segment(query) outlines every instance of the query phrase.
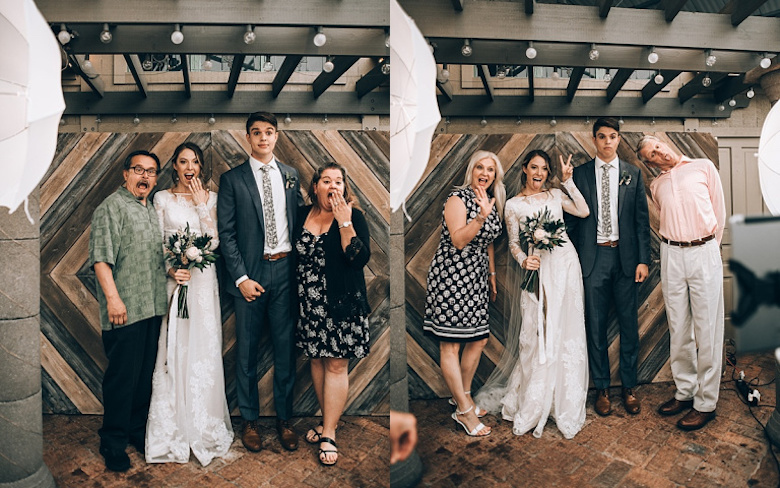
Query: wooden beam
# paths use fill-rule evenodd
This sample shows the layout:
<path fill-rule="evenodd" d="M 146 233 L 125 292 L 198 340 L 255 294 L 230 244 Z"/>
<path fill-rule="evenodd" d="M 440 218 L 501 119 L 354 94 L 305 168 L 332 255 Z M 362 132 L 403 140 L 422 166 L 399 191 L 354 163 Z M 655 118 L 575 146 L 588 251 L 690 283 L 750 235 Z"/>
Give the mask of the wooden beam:
<path fill-rule="evenodd" d="M 233 59 L 233 64 L 232 64 L 228 82 L 227 90 L 227 94 L 229 98 L 233 97 L 243 66 L 245 56 L 240 54 L 236 54 Z"/>
<path fill-rule="evenodd" d="M 567 86 L 567 98 L 570 103 L 573 99 L 577 90 L 585 71 L 585 68 L 581 67 L 574 68 L 570 77 L 569 82 Z"/>
<path fill-rule="evenodd" d="M 456 95 L 451 102 L 446 102 L 444 97 L 439 96 L 439 107 L 442 116 L 461 117 L 517 117 L 518 113 L 525 117 L 613 117 L 625 116 L 630 113 L 632 117 L 683 118 L 729 118 L 732 108 L 727 105 L 723 112 L 718 109 L 718 104 L 711 98 L 698 98 L 682 103 L 675 98 L 657 97 L 645 104 L 640 97 L 616 97 L 612 103 L 606 105 L 602 97 L 577 96 L 576 103 L 569 103 L 565 96 L 538 96 L 532 101 L 523 96 L 497 96 L 494 103 L 486 104 L 483 95 Z"/>
<path fill-rule="evenodd" d="M 742 0 L 736 4 L 734 10 L 731 15 L 731 22 L 734 27 L 738 26 L 763 5 L 768 0 Z"/>
<path fill-rule="evenodd" d="M 533 0 L 524 0 L 524 11 L 526 15 L 532 15 L 534 12 L 534 5 L 535 1 Z"/>
<path fill-rule="evenodd" d="M 599 14 L 599 18 L 606 19 L 613 4 L 613 0 L 598 0 Z"/>
<path fill-rule="evenodd" d="M 490 74 L 487 65 L 477 65 L 478 73 L 482 81 L 485 91 L 489 98 L 491 102 L 494 100 L 494 89 L 491 82 L 490 78 Z"/>
<path fill-rule="evenodd" d="M 687 0 L 662 0 L 662 7 L 664 10 L 664 17 L 667 22 L 671 22 L 677 15 L 681 10 L 685 4 L 686 4 Z"/>
<path fill-rule="evenodd" d="M 146 80 L 143 75 L 143 71 L 139 57 L 137 54 L 125 54 L 124 58 L 129 69 L 134 79 L 139 91 L 142 96 L 146 97 L 148 89 Z"/>
<path fill-rule="evenodd" d="M 361 98 L 375 88 L 388 81 L 390 75 L 386 75 L 382 72 L 382 68 L 385 63 L 385 60 L 380 60 L 374 68 L 360 78 L 356 83 L 356 90 L 358 98 Z"/>
<path fill-rule="evenodd" d="M 85 57 L 80 55 L 68 55 L 69 61 L 72 68 L 78 76 L 80 76 L 96 96 L 100 97 L 104 97 L 104 83 L 99 74 L 88 74 L 83 68 L 82 64 L 85 60 Z"/>
<path fill-rule="evenodd" d="M 275 99 L 282 90 L 302 59 L 302 56 L 298 55 L 287 55 L 279 69 L 272 83 L 272 92 Z"/>
<path fill-rule="evenodd" d="M 716 73 L 700 72 L 690 81 L 679 89 L 678 96 L 680 103 L 684 103 L 703 91 L 708 88 L 703 86 L 702 81 L 708 74 L 712 81 L 711 86 L 717 84 L 727 75 L 722 73 Z"/>
<path fill-rule="evenodd" d="M 619 69 L 617 73 L 613 76 L 612 80 L 608 86 L 606 90 L 607 102 L 610 103 L 626 82 L 634 71 L 633 69 Z"/>
<path fill-rule="evenodd" d="M 191 87 L 190 72 L 188 58 L 186 55 L 180 55 L 181 62 L 183 78 L 183 82 L 186 96 L 190 99 L 192 92 Z"/>
<path fill-rule="evenodd" d="M 642 100 L 646 103 L 654 96 L 658 93 L 680 74 L 680 71 L 664 70 L 660 72 L 664 79 L 664 80 L 661 84 L 657 84 L 652 78 L 646 83 L 642 90 Z"/>
<path fill-rule="evenodd" d="M 464 11 L 463 10 L 463 0 L 451 0 L 452 5 L 454 10 L 460 12 Z"/>
<path fill-rule="evenodd" d="M 533 67 L 529 66 L 527 67 L 528 81 L 528 85 L 529 92 L 528 97 L 529 101 L 533 102 L 535 97 L 534 88 L 534 72 Z"/>
<path fill-rule="evenodd" d="M 448 80 L 441 84 L 437 79 L 436 84 L 437 88 L 440 90 L 441 94 L 445 97 L 447 101 L 451 101 L 453 98 L 453 90 L 452 86 Z"/>
<path fill-rule="evenodd" d="M 745 74 L 741 74 L 738 76 L 729 76 L 727 77 L 719 83 L 714 92 L 714 98 L 716 102 L 722 102 L 733 98 L 742 93 L 747 91 L 752 85 L 744 83 Z"/>
<path fill-rule="evenodd" d="M 237 91 L 232 98 L 228 98 L 224 91 L 194 91 L 189 99 L 183 91 L 150 91 L 147 98 L 140 97 L 134 92 L 106 92 L 103 98 L 96 97 L 90 92 L 66 92 L 64 96 L 66 104 L 65 115 L 132 115 L 183 114 L 233 114 L 242 116 L 253 111 L 264 110 L 276 113 L 331 115 L 389 115 L 389 97 L 382 96 L 357 98 L 353 91 L 337 91 L 326 93 L 315 99 L 309 91 L 287 91 L 274 98 L 270 90 L 264 91 Z M 479 96 L 483 104 L 485 97 Z"/>
<path fill-rule="evenodd" d="M 360 59 L 358 56 L 341 56 L 333 59 L 334 67 L 333 71 L 329 73 L 323 72 L 316 78 L 312 84 L 312 90 L 315 99 L 321 95 L 333 84 L 353 65 Z"/>

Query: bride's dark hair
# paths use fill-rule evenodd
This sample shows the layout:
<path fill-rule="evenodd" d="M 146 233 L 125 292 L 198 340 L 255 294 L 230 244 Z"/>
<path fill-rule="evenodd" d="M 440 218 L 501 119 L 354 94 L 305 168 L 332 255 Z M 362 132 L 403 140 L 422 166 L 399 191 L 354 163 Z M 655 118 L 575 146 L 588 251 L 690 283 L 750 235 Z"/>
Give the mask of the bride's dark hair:
<path fill-rule="evenodd" d="M 551 164 L 551 158 L 547 152 L 541 149 L 537 149 L 531 151 L 527 153 L 522 163 L 523 168 L 527 167 L 527 166 L 534 157 L 541 157 L 546 163 L 548 174 L 547 178 L 544 183 L 544 187 L 547 187 L 551 177 L 555 174 Z M 525 187 L 527 180 L 526 173 L 522 170 L 520 177 L 521 184 L 521 188 Z"/>

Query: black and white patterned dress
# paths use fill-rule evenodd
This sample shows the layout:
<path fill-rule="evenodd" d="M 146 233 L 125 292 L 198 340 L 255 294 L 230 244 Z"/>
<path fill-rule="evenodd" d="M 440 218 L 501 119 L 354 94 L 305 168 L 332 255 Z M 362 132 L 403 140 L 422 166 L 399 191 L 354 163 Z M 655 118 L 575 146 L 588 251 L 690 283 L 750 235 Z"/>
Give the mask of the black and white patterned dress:
<path fill-rule="evenodd" d="M 367 316 L 360 315 L 341 321 L 335 320 L 330 316 L 326 293 L 327 285 L 325 275 L 325 252 L 323 246 L 323 240 L 327 233 L 317 236 L 304 228 L 300 237 L 295 244 L 298 257 L 297 266 L 298 295 L 301 319 L 298 324 L 296 345 L 304 350 L 307 356 L 314 358 L 363 358 L 369 353 L 369 321 Z"/>
<path fill-rule="evenodd" d="M 503 227 L 495 207 L 475 237 L 460 251 L 452 243 L 450 232 L 444 219 L 440 243 L 432 261 L 427 280 L 427 291 L 424 330 L 443 341 L 456 342 L 466 342 L 484 339 L 489 335 L 489 260 L 487 252 L 488 245 L 499 236 Z M 447 198 L 456 197 L 461 199 L 466 207 L 467 223 L 476 218 L 480 211 L 475 192 L 471 187 L 453 190 Z"/>

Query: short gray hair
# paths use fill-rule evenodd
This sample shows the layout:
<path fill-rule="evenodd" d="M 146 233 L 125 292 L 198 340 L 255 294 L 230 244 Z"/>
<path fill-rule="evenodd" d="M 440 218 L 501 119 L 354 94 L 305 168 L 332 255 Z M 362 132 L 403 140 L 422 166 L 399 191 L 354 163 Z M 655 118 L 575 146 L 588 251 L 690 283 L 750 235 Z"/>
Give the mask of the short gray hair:
<path fill-rule="evenodd" d="M 646 164 L 647 164 L 647 160 L 642 157 L 640 153 L 643 148 L 648 144 L 652 142 L 662 142 L 659 138 L 653 135 L 644 135 L 639 141 L 636 148 L 636 155 L 639 160 Z"/>

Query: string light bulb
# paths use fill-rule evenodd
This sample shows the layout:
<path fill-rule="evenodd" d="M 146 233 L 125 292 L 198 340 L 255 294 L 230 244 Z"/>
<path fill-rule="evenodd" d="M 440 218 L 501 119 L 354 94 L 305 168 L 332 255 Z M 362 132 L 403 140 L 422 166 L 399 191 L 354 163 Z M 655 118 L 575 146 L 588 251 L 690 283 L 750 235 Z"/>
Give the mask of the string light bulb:
<path fill-rule="evenodd" d="M 244 34 L 243 35 L 243 42 L 248 45 L 249 45 L 255 42 L 256 38 L 256 34 L 255 34 L 253 26 L 250 24 L 246 26 L 246 30 Z"/>
<path fill-rule="evenodd" d="M 595 61 L 599 59 L 600 53 L 597 48 L 595 43 L 591 43 L 591 48 L 589 51 L 588 56 L 591 61 Z"/>
<path fill-rule="evenodd" d="M 274 69 L 274 65 L 273 64 L 270 60 L 270 58 L 268 58 L 263 68 L 265 72 L 271 71 Z"/>
<path fill-rule="evenodd" d="M 654 77 L 654 82 L 659 85 L 663 83 L 664 82 L 664 78 L 660 71 L 656 71 L 656 75 Z"/>
<path fill-rule="evenodd" d="M 528 47 L 525 52 L 526 56 L 528 59 L 532 59 L 536 58 L 537 54 L 538 54 L 536 49 L 535 49 L 533 45 L 533 41 L 529 41 L 528 43 Z"/>
<path fill-rule="evenodd" d="M 737 104 L 736 100 L 733 98 L 728 101 L 728 105 L 731 107 L 735 107 Z"/>
<path fill-rule="evenodd" d="M 450 75 L 450 73 L 446 67 L 446 65 L 445 65 L 438 71 L 437 80 L 440 84 L 446 83 L 449 79 Z"/>
<path fill-rule="evenodd" d="M 519 126 L 520 125 L 522 124 L 522 120 L 521 117 L 518 116 L 516 121 L 515 124 Z"/>
<path fill-rule="evenodd" d="M 621 117 L 623 116 L 621 116 L 618 121 L 619 126 L 621 126 L 622 127 L 625 123 L 624 119 Z"/>
<path fill-rule="evenodd" d="M 656 124 L 655 118 L 653 116 L 652 119 L 650 123 L 651 126 L 655 126 Z"/>
<path fill-rule="evenodd" d="M 557 126 L 558 123 L 555 117 L 552 117 L 549 123 L 551 127 L 553 127 Z"/>
<path fill-rule="evenodd" d="M 712 80 L 709 74 L 706 74 L 701 83 L 705 87 L 710 87 L 712 83 Z"/>
<path fill-rule="evenodd" d="M 206 59 L 203 64 L 203 69 L 206 71 L 211 71 L 213 68 L 213 63 L 211 59 L 210 59 L 207 54 Z"/>
<path fill-rule="evenodd" d="M 391 62 L 387 61 L 382 64 L 381 69 L 382 74 L 386 76 L 389 76 L 391 71 L 390 67 L 390 63 Z"/>
<path fill-rule="evenodd" d="M 721 111 L 725 111 L 725 105 L 721 103 L 718 107 L 718 110 Z"/>
<path fill-rule="evenodd" d="M 651 46 L 650 51 L 650 52 L 647 57 L 647 59 L 650 64 L 654 64 L 658 62 L 659 58 L 659 56 L 654 46 Z"/>
<path fill-rule="evenodd" d="M 327 41 L 327 38 L 323 31 L 323 27 L 319 25 L 316 29 L 316 33 L 313 39 L 313 42 L 316 47 L 320 47 L 324 46 Z"/>
<path fill-rule="evenodd" d="M 133 124 L 135 125 L 139 125 L 141 121 L 137 114 L 135 115 L 132 121 Z"/>
<path fill-rule="evenodd" d="M 290 114 L 287 114 L 285 118 L 284 119 L 284 123 L 287 125 L 291 124 L 292 120 Z"/>
<path fill-rule="evenodd" d="M 472 55 L 473 53 L 473 48 L 471 47 L 470 40 L 468 39 L 464 39 L 464 41 L 463 45 L 461 49 L 461 53 L 464 57 L 468 57 Z"/>
<path fill-rule="evenodd" d="M 325 114 L 323 120 L 323 124 L 328 124 L 328 118 L 327 114 Z"/>
<path fill-rule="evenodd" d="M 768 53 L 763 53 L 759 64 L 762 69 L 766 69 L 770 67 L 771 63 L 771 60 Z"/>
<path fill-rule="evenodd" d="M 209 125 L 213 125 L 216 123 L 216 119 L 213 114 L 210 114 L 210 116 L 207 121 Z"/>
<path fill-rule="evenodd" d="M 170 121 L 172 125 L 173 124 L 176 124 L 178 121 L 176 114 L 173 114 Z"/>
<path fill-rule="evenodd" d="M 553 80 L 557 80 L 560 79 L 560 74 L 557 67 L 553 67 L 553 71 L 551 77 Z"/>
<path fill-rule="evenodd" d="M 487 126 L 488 123 L 485 117 L 482 117 L 481 122 L 480 120 L 480 125 L 483 127 Z"/>
<path fill-rule="evenodd" d="M 182 33 L 180 24 L 176 23 L 175 26 L 174 30 L 171 34 L 170 38 L 172 43 L 178 45 L 182 43 L 184 39 L 184 34 Z"/>
<path fill-rule="evenodd" d="M 705 63 L 708 67 L 710 67 L 714 66 L 717 60 L 717 57 L 712 53 L 712 49 L 708 49 L 706 52 Z"/>
<path fill-rule="evenodd" d="M 746 93 L 746 95 L 748 99 L 752 99 L 755 95 L 755 92 L 753 88 L 751 87 Z"/>
<path fill-rule="evenodd" d="M 323 71 L 327 73 L 333 72 L 334 68 L 334 64 L 331 57 L 329 55 L 323 65 Z"/>
<path fill-rule="evenodd" d="M 110 31 L 108 23 L 104 23 L 103 28 L 100 34 L 99 33 L 99 38 L 102 43 L 107 44 L 111 42 L 113 38 L 111 31 Z"/>
<path fill-rule="evenodd" d="M 611 77 L 611 72 L 608 70 L 607 70 L 604 76 L 604 81 L 606 82 L 610 82 L 612 78 Z"/>
<path fill-rule="evenodd" d="M 64 45 L 70 42 L 73 36 L 67 29 L 66 25 L 63 22 L 60 26 L 60 30 L 57 35 L 57 37 L 61 44 Z"/>

